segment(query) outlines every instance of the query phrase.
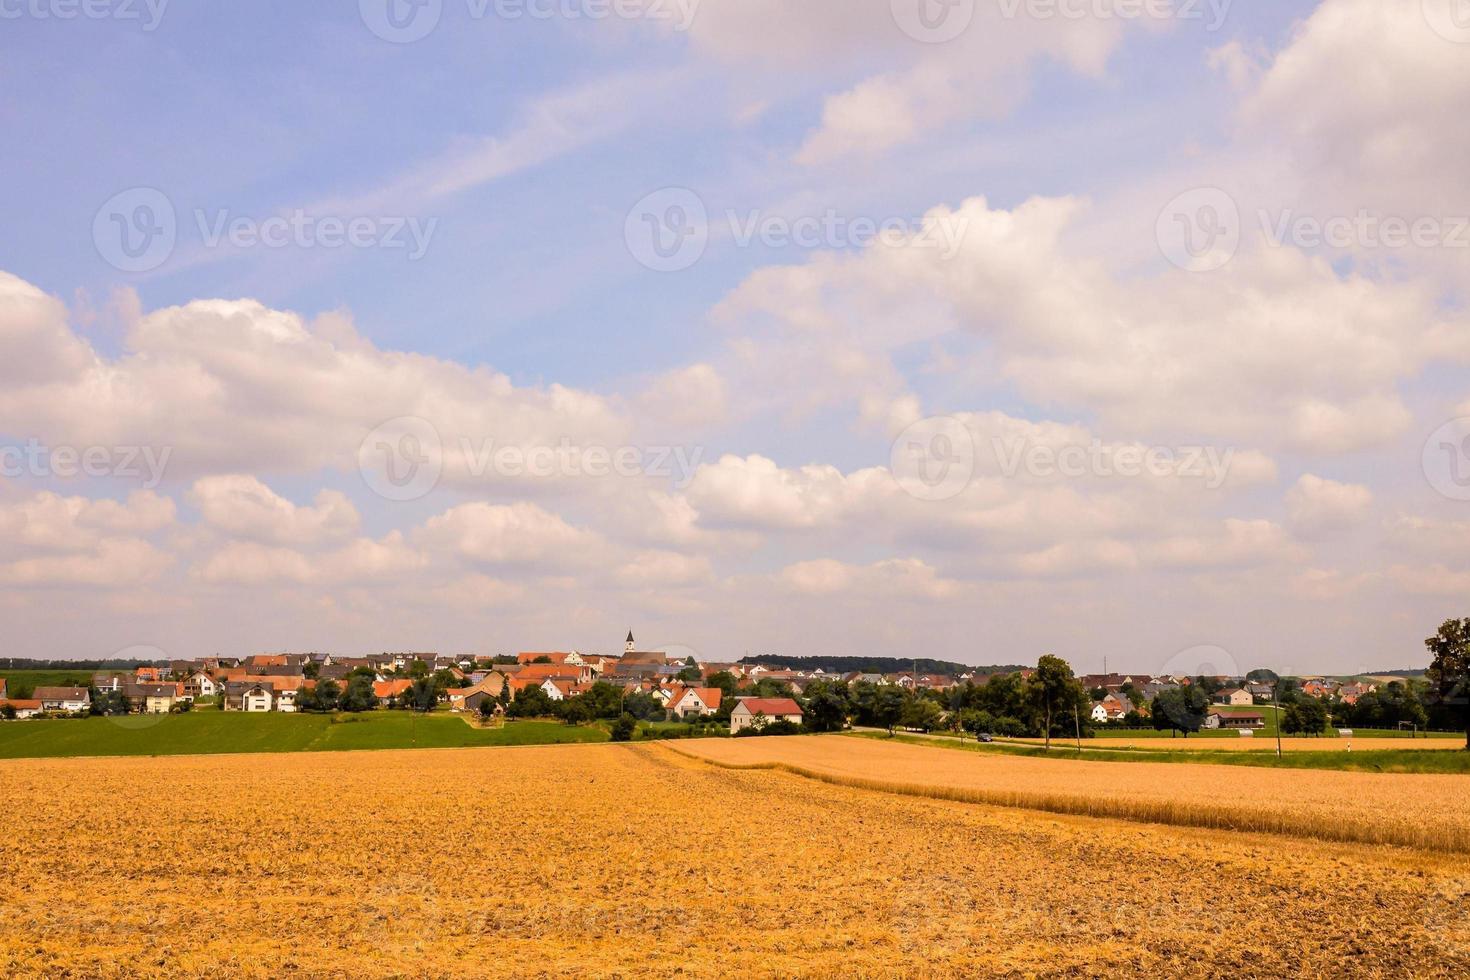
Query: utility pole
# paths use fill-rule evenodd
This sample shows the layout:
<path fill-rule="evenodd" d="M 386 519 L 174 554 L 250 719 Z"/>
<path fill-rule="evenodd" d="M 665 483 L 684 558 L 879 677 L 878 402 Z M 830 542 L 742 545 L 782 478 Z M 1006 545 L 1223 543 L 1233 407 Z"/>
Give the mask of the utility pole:
<path fill-rule="evenodd" d="M 1080 756 L 1082 749 L 1080 738 L 1080 718 L 1077 706 L 1074 702 L 1074 724 L 1077 748 Z"/>
<path fill-rule="evenodd" d="M 1275 683 L 1272 688 L 1275 730 L 1276 728 L 1276 750 L 1278 759 L 1282 758 L 1281 733 L 1281 717 L 1278 698 L 1278 692 L 1280 681 L 1279 674 Z"/>

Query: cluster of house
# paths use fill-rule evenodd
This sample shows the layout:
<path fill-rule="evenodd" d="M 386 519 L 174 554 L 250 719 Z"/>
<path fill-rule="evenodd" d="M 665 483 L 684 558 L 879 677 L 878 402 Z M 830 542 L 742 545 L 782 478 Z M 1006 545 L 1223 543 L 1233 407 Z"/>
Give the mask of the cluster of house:
<path fill-rule="evenodd" d="M 329 680 L 344 688 L 352 675 L 364 670 L 372 673 L 372 694 L 381 706 L 390 706 L 411 690 L 413 677 L 448 672 L 456 684 L 445 691 L 444 699 L 452 711 L 479 712 L 487 700 L 496 714 L 523 689 L 537 686 L 552 702 L 573 698 L 598 682 L 654 696 L 673 720 L 718 714 L 723 702 L 723 689 L 705 683 L 711 676 L 725 670 L 743 684 L 768 676 L 787 681 L 798 692 L 817 675 L 735 663 L 693 664 L 658 651 L 638 651 L 630 631 L 621 657 L 564 652 L 528 652 L 517 654 L 514 663 L 427 653 L 388 653 L 363 657 L 342 657 L 326 654 L 259 654 L 241 658 L 209 657 L 93 674 L 90 687 L 38 687 L 31 699 L 6 700 L 4 682 L 0 678 L 0 705 L 9 704 L 18 719 L 46 714 L 89 713 L 93 689 L 101 697 L 119 694 L 133 713 L 168 713 L 201 697 L 217 698 L 222 710 L 249 712 L 295 712 L 302 694 Z M 740 698 L 730 714 L 732 730 L 767 721 L 785 720 L 800 723 L 804 713 L 793 698 Z"/>
<path fill-rule="evenodd" d="M 1196 683 L 1196 679 L 1185 676 L 1150 675 L 1094 674 L 1078 678 L 1087 691 L 1105 691 L 1103 698 L 1092 703 L 1091 718 L 1096 723 L 1119 722 L 1135 711 L 1141 717 L 1148 717 L 1152 700 L 1162 692 Z M 1253 706 L 1260 699 L 1268 701 L 1272 694 L 1271 685 L 1237 677 L 1219 676 L 1212 679 L 1220 688 L 1210 697 L 1214 705 L 1233 708 Z M 1212 708 L 1207 713 L 1204 724 L 1207 729 L 1249 729 L 1265 727 L 1265 716 L 1255 712 L 1228 711 Z M 1128 695 L 1129 690 L 1138 696 L 1136 702 Z"/>

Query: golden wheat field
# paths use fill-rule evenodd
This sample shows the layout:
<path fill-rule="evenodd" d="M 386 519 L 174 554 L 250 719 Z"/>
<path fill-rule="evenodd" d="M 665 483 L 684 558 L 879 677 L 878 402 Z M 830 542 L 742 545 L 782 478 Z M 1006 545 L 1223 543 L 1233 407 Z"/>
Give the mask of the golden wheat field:
<path fill-rule="evenodd" d="M 1246 738 L 1104 738 L 1084 740 L 1084 751 L 1125 749 L 1179 751 L 1255 751 L 1276 752 L 1277 744 L 1274 736 L 1259 734 Z M 1458 735 L 1453 737 L 1411 738 L 1324 738 L 1292 737 L 1281 739 L 1281 749 L 1286 752 L 1355 752 L 1389 750 L 1464 750 L 1465 737 Z M 1017 738 L 1002 741 L 1036 745 L 1045 744 L 1043 739 Z M 1065 740 L 1053 740 L 1053 746 L 1070 746 L 1074 744 Z"/>
<path fill-rule="evenodd" d="M 1301 769 L 1276 769 L 1142 762 L 1101 762 L 1007 756 L 908 743 L 828 736 L 811 738 L 721 739 L 682 743 L 680 751 L 726 765 L 776 767 L 827 782 L 961 800 L 1184 825 L 1296 834 L 1353 843 L 1388 843 L 1470 853 L 1470 780 L 1465 775 L 1372 773 Z"/>
<path fill-rule="evenodd" d="M 1470 871 L 1462 855 L 1122 822 L 910 797 L 823 783 L 777 771 L 723 769 L 658 744 L 15 762 L 0 765 L 11 798 L 0 839 L 0 973 L 9 976 L 858 976 L 1272 976 L 1290 975 L 1463 976 L 1470 968 Z M 696 746 L 756 753 L 881 749 L 857 739 L 766 739 Z"/>

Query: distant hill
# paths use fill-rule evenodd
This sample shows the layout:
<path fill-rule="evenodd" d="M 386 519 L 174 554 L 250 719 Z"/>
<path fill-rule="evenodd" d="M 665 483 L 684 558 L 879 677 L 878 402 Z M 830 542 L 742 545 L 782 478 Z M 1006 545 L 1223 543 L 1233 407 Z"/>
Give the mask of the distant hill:
<path fill-rule="evenodd" d="M 978 667 L 935 659 L 863 656 L 806 656 L 758 655 L 744 657 L 738 662 L 744 664 L 761 664 L 768 667 L 812 671 L 820 669 L 829 673 L 867 672 L 884 674 L 917 671 L 922 674 L 937 674 L 953 676 L 968 672 L 986 674 L 1015 672 L 1024 668 L 1014 665 Z"/>

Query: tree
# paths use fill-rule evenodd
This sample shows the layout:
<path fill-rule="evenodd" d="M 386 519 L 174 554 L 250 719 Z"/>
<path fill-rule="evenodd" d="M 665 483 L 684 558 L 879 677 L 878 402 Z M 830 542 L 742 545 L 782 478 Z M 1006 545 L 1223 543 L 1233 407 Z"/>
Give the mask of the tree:
<path fill-rule="evenodd" d="M 407 706 L 422 713 L 426 713 L 432 710 L 437 702 L 437 691 L 435 681 L 431 678 L 424 676 L 415 680 L 406 693 Z"/>
<path fill-rule="evenodd" d="M 1044 655 L 1040 659 L 1028 686 L 1031 703 L 1041 716 L 1046 748 L 1049 750 L 1054 719 L 1065 716 L 1075 710 L 1080 712 L 1088 696 L 1074 676 L 1071 666 L 1061 658 L 1051 655 Z"/>
<path fill-rule="evenodd" d="M 487 696 L 481 700 L 478 708 L 478 712 L 482 720 L 488 720 L 493 717 L 498 703 L 493 699 Z"/>
<path fill-rule="evenodd" d="M 826 682 L 814 682 L 806 689 L 805 718 L 806 722 L 813 731 L 822 732 L 839 731 L 846 727 L 848 718 L 848 702 L 836 685 Z"/>
<path fill-rule="evenodd" d="M 349 677 L 347 686 L 339 698 L 338 707 L 342 711 L 355 713 L 370 710 L 377 706 L 377 699 L 373 689 L 374 682 L 371 673 L 363 674 L 355 673 Z"/>
<path fill-rule="evenodd" d="M 624 742 L 631 741 L 636 728 L 637 721 L 632 714 L 624 713 L 613 723 L 610 729 L 611 741 L 616 742 Z"/>
<path fill-rule="evenodd" d="M 515 718 L 544 717 L 554 713 L 554 704 L 544 689 L 538 685 L 528 685 L 517 693 L 508 712 Z"/>
<path fill-rule="evenodd" d="M 582 698 L 578 697 L 566 702 L 562 715 L 566 724 L 579 727 L 592 719 L 592 713 L 587 704 Z"/>
<path fill-rule="evenodd" d="M 1189 733 L 1199 731 L 1205 719 L 1210 702 L 1205 692 L 1196 685 L 1185 685 L 1175 688 L 1169 688 L 1159 692 L 1152 702 L 1150 710 L 1151 720 L 1155 730 L 1183 733 L 1186 739 Z"/>
<path fill-rule="evenodd" d="M 901 711 L 901 722 L 906 727 L 927 733 L 939 726 L 941 718 L 941 710 L 935 702 L 926 697 L 917 696 L 908 700 Z"/>
<path fill-rule="evenodd" d="M 702 672 L 696 666 L 686 666 L 676 675 L 676 679 L 686 684 L 696 684 L 702 680 Z"/>
<path fill-rule="evenodd" d="M 1446 620 L 1434 636 L 1428 638 L 1425 642 L 1433 660 L 1426 674 L 1432 685 L 1436 700 L 1459 716 L 1466 734 L 1466 750 L 1470 752 L 1470 618 Z"/>
<path fill-rule="evenodd" d="M 899 722 L 903 713 L 906 700 L 902 689 L 895 686 L 886 685 L 877 689 L 873 697 L 872 712 L 873 723 L 885 727 L 891 736 L 894 728 Z"/>
<path fill-rule="evenodd" d="M 1319 698 L 1305 697 L 1289 705 L 1283 710 L 1280 723 L 1282 733 L 1289 735 L 1299 734 L 1310 735 L 1324 734 L 1328 726 L 1328 708 Z"/>

